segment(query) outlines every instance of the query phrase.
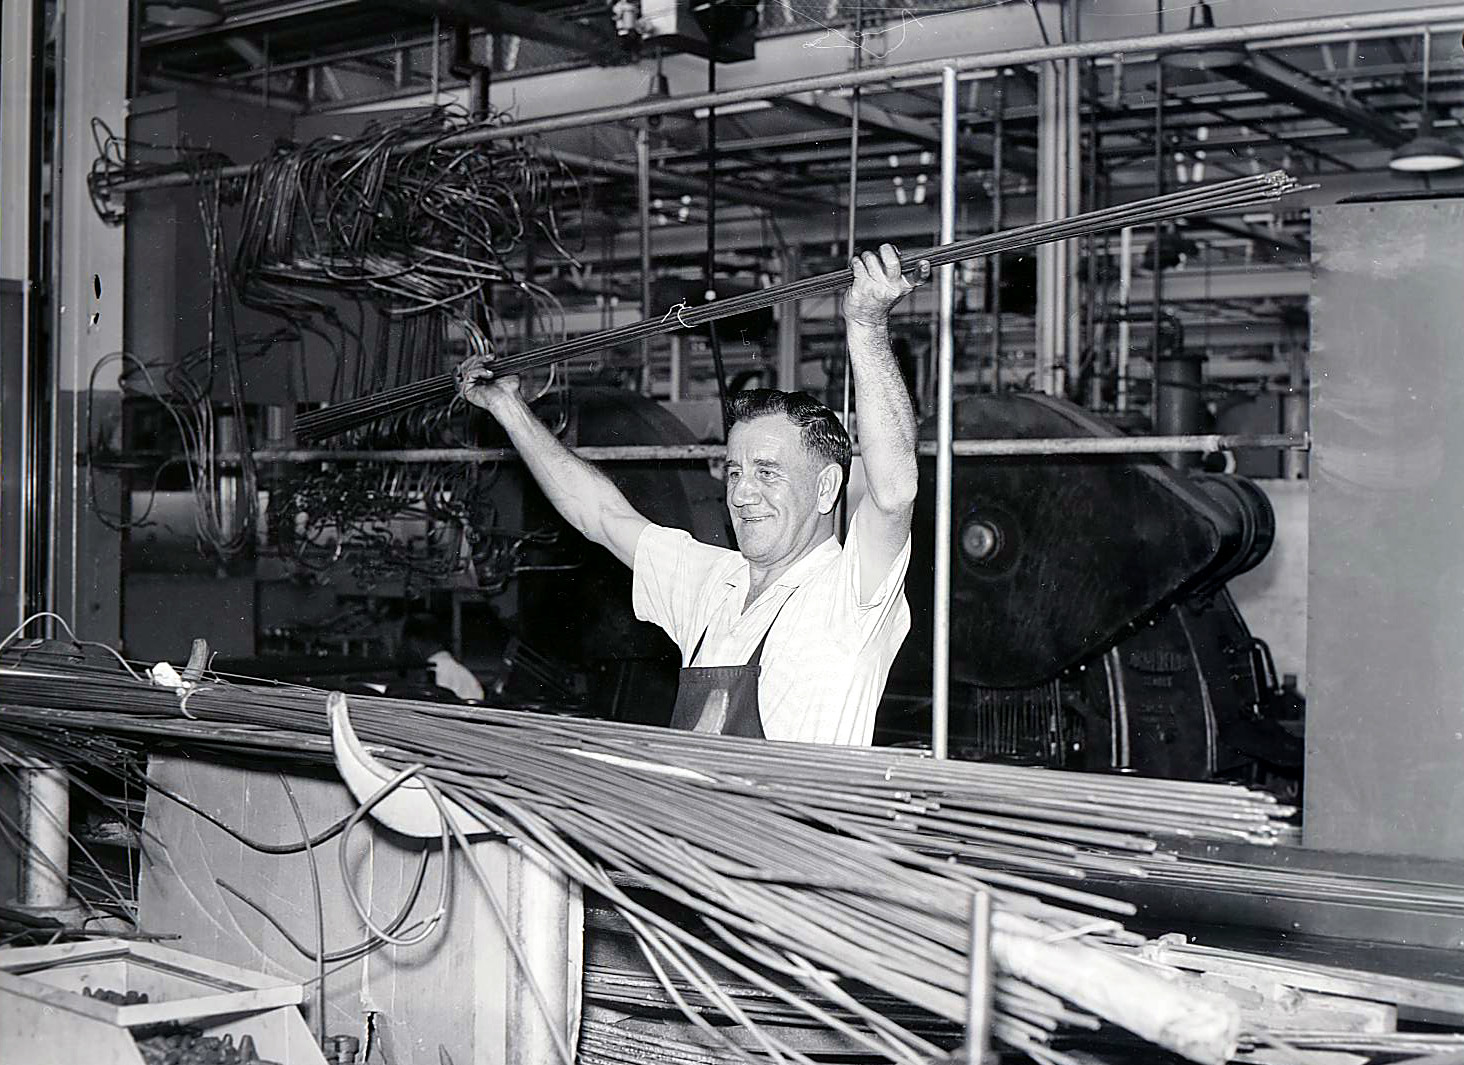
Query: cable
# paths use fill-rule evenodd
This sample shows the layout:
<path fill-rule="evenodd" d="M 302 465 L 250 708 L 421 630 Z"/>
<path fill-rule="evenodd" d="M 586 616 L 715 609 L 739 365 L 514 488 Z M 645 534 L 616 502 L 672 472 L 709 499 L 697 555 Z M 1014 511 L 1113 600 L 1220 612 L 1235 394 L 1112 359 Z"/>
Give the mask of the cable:
<path fill-rule="evenodd" d="M 441 838 L 444 861 L 437 910 L 424 921 L 423 930 L 414 936 L 398 937 L 393 932 L 378 928 L 373 922 L 369 912 L 357 894 L 349 868 L 347 842 L 353 829 L 377 804 L 419 773 L 425 767 L 420 763 L 413 763 L 399 772 L 358 807 L 350 816 L 343 831 L 338 849 L 338 859 L 346 896 L 364 926 L 376 938 L 395 946 L 412 946 L 423 942 L 430 937 L 447 913 L 453 875 L 452 849 L 449 834 L 450 822 L 444 807 L 438 806 L 442 829 Z"/>
<path fill-rule="evenodd" d="M 224 880 L 216 878 L 215 883 L 261 916 L 297 951 L 308 959 L 314 951 L 286 928 L 281 921 L 264 906 Z M 402 907 L 386 928 L 394 933 L 402 927 L 419 897 L 425 879 L 430 851 L 424 847 L 412 884 Z M 325 953 L 324 960 L 329 964 L 358 959 L 386 944 L 385 940 L 370 935 L 352 946 Z"/>
<path fill-rule="evenodd" d="M 28 625 L 41 618 L 50 618 L 59 623 L 66 632 L 72 643 L 81 646 L 92 646 L 101 648 L 113 656 L 134 679 L 147 684 L 145 679 L 135 671 L 122 655 L 109 645 L 98 641 L 83 640 L 77 637 L 68 622 L 60 615 L 50 611 L 39 611 L 28 616 L 0 642 L 0 651 L 4 650 Z"/>
<path fill-rule="evenodd" d="M 308 862 L 315 913 L 315 929 L 316 933 L 315 958 L 317 977 L 315 1026 L 318 1046 L 325 1048 L 327 1026 L 326 1017 L 325 966 L 325 922 L 323 898 L 319 870 L 314 848 L 310 842 L 311 837 L 298 801 L 286 775 L 282 772 L 277 775 L 285 792 L 299 827 Z"/>

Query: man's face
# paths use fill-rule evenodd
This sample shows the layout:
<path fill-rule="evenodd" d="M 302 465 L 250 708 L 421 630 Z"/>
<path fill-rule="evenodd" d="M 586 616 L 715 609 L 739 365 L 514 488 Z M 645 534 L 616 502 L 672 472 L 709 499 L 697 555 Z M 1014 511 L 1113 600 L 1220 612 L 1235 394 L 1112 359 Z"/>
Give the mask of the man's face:
<path fill-rule="evenodd" d="M 729 432 L 725 473 L 727 503 L 741 554 L 752 562 L 767 567 L 794 560 L 814 539 L 821 517 L 831 511 L 838 493 L 840 474 L 837 466 L 826 462 L 803 446 L 799 427 L 778 413 L 735 424 Z"/>

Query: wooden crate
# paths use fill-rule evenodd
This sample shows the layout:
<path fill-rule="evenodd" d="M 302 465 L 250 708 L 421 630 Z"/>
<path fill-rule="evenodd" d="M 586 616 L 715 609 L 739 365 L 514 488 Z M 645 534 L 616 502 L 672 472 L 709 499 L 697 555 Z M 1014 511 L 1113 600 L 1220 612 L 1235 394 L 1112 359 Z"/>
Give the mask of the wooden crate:
<path fill-rule="evenodd" d="M 83 1060 L 91 1065 L 143 1065 L 132 1030 L 171 1022 L 186 1023 L 211 1036 L 232 1035 L 236 1044 L 249 1034 L 261 1058 L 287 1065 L 324 1065 L 324 1058 L 297 1009 L 304 996 L 303 987 L 198 956 L 145 943 L 109 939 L 0 951 L 0 1062 L 25 1062 L 29 1065 L 72 1065 Z M 117 1005 L 86 996 L 86 990 L 144 993 L 150 1001 L 131 1005 Z"/>

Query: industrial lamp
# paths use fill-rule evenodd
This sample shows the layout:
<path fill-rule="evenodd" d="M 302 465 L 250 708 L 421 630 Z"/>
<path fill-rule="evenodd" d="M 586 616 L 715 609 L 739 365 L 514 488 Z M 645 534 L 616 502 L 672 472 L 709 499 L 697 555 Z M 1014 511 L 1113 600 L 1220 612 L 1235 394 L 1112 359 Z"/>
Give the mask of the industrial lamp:
<path fill-rule="evenodd" d="M 224 15 L 221 0 L 144 0 L 143 9 L 146 21 L 152 24 L 172 28 L 199 28 L 215 25 L 223 21 Z"/>
<path fill-rule="evenodd" d="M 1422 97 L 1419 126 L 1415 137 L 1395 151 L 1388 164 L 1391 169 L 1398 172 L 1427 174 L 1456 169 L 1464 165 L 1464 156 L 1454 144 L 1433 134 L 1432 119 L 1428 104 L 1431 39 L 1429 30 L 1425 27 L 1423 50 Z"/>

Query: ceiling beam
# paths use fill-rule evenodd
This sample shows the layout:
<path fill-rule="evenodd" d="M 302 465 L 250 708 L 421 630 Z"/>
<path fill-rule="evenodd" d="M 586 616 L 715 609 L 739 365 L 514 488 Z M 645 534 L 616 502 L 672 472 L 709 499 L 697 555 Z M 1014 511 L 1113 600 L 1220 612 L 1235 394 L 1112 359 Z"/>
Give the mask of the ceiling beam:
<path fill-rule="evenodd" d="M 939 150 L 941 142 L 940 128 L 937 124 L 882 108 L 862 99 L 859 108 L 859 119 L 862 126 L 918 144 L 933 150 Z M 826 119 L 832 117 L 845 122 L 852 122 L 854 109 L 852 98 L 830 93 L 812 92 L 782 97 L 774 101 L 776 105 Z M 991 153 L 979 145 L 975 138 L 968 134 L 958 136 L 958 153 L 969 164 L 988 169 L 993 162 Z M 1009 148 L 1004 155 L 1004 164 L 1015 171 L 1031 176 L 1035 173 L 1035 161 L 1029 156 Z"/>
<path fill-rule="evenodd" d="M 480 27 L 494 33 L 508 34 L 566 49 L 603 64 L 621 61 L 623 54 L 615 35 L 572 20 L 542 13 L 501 0 L 389 0 L 396 7 Z"/>
<path fill-rule="evenodd" d="M 811 197 L 800 197 L 768 191 L 742 183 L 719 183 L 717 191 L 718 200 L 785 212 L 807 212 L 811 210 L 827 210 L 830 205 Z M 546 153 L 547 157 L 559 160 L 572 169 L 634 179 L 639 173 L 635 165 L 558 150 Z M 705 180 L 670 172 L 661 167 L 652 167 L 650 173 L 651 185 L 676 193 L 704 197 L 706 192 Z"/>
<path fill-rule="evenodd" d="M 1332 94 L 1324 87 L 1302 73 L 1264 53 L 1251 52 L 1242 63 L 1217 69 L 1217 73 L 1293 106 L 1304 112 L 1366 137 L 1387 148 L 1397 148 L 1409 140 L 1411 135 L 1387 117 L 1364 105 Z"/>

